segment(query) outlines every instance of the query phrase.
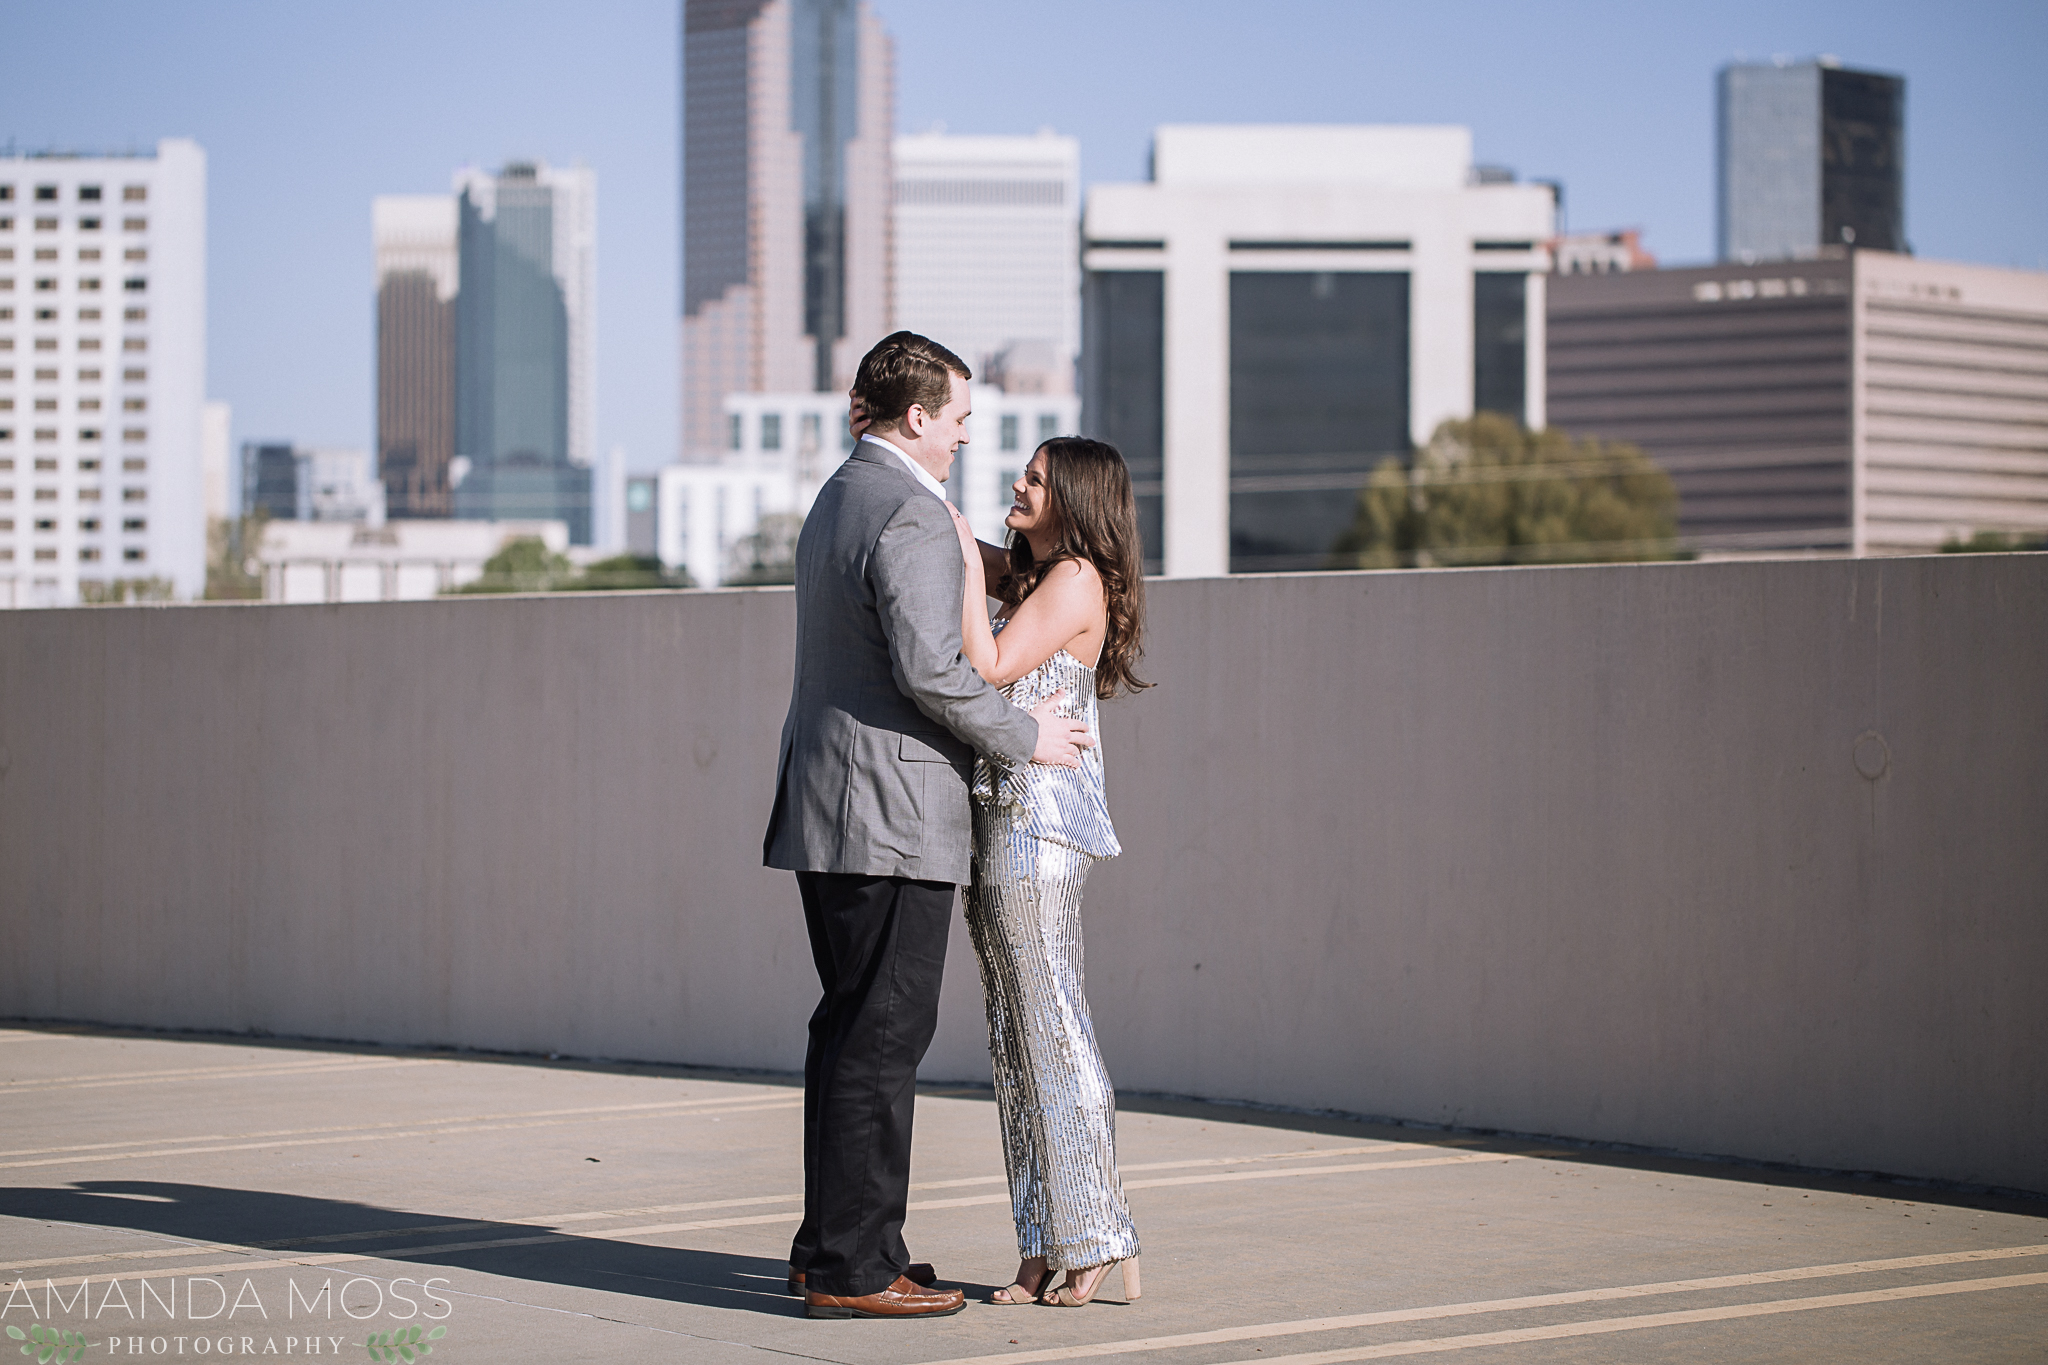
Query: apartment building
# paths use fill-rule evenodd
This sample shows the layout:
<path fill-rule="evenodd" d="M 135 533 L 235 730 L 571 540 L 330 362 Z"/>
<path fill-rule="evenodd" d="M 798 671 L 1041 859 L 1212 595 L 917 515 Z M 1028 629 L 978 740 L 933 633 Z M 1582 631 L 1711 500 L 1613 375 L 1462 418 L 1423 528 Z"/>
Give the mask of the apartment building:
<path fill-rule="evenodd" d="M 60 606 L 137 596 L 196 598 L 204 589 L 205 153 L 192 141 L 171 139 L 148 155 L 32 154 L 0 158 L 0 606 Z"/>

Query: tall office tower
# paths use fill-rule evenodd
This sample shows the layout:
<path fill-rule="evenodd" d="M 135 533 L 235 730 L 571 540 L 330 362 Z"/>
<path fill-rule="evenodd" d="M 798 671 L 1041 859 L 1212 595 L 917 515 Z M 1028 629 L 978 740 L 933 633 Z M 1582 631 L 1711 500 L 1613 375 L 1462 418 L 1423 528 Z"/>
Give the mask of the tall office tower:
<path fill-rule="evenodd" d="M 1554 191 L 1473 167 L 1470 131 L 1459 127 L 1319 126 L 1167 126 L 1155 132 L 1150 183 L 1093 186 L 1085 210 L 1084 432 L 1117 443 L 1132 467 L 1147 563 L 1173 576 L 1322 568 L 1355 516 L 1357 492 L 1383 458 L 1405 458 L 1443 421 L 1490 409 L 1535 428 L 1545 425 L 1543 303 L 1555 217 Z"/>
<path fill-rule="evenodd" d="M 157 580 L 181 598 L 202 595 L 205 575 L 204 470 L 206 161 L 202 149 L 188 140 L 161 140 L 153 156 L 50 154 L 0 157 L 0 605 L 60 605 L 126 595 L 122 581 Z"/>
<path fill-rule="evenodd" d="M 1904 78 L 1845 69 L 1825 58 L 1802 64 L 1732 64 L 1720 70 L 1718 90 L 1719 213 L 1718 242 L 1720 260 L 1742 262 L 1815 258 L 1825 249 L 1854 248 L 1907 252 L 1903 220 Z"/>
<path fill-rule="evenodd" d="M 572 543 L 590 544 L 594 429 L 594 173 L 586 169 L 557 170 L 535 163 L 511 163 L 496 175 L 469 169 L 456 175 L 458 287 L 455 300 L 454 452 L 469 465 L 453 496 L 455 515 L 473 520 L 560 519 L 569 523 Z"/>
<path fill-rule="evenodd" d="M 837 391 L 848 386 L 862 354 L 891 329 L 890 146 L 893 118 L 892 46 L 865 0 L 685 0 L 683 41 L 682 458 L 714 460 L 724 445 L 725 396 L 730 393 Z"/>
<path fill-rule="evenodd" d="M 903 136 L 894 140 L 895 323 L 939 340 L 1008 391 L 1071 393 L 1080 322 L 1078 142 L 1046 132 L 1034 137 Z"/>
<path fill-rule="evenodd" d="M 456 201 L 450 196 L 381 196 L 372 201 L 377 280 L 377 455 L 389 515 L 402 518 L 445 517 L 453 510 L 449 466 L 454 453 L 455 299 L 459 281 Z"/>

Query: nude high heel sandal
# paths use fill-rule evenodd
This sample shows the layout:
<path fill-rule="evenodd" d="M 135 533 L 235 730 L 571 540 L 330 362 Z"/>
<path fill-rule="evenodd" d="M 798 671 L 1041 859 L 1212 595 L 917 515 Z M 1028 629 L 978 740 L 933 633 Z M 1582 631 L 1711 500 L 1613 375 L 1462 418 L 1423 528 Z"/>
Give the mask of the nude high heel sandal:
<path fill-rule="evenodd" d="M 1034 1290 L 1027 1289 L 1020 1278 L 990 1296 L 987 1302 L 994 1306 L 1018 1306 L 1036 1303 L 1052 1274 L 1043 1257 L 1028 1258 L 1039 1263 L 1038 1288 Z"/>
<path fill-rule="evenodd" d="M 1141 1295 L 1138 1257 L 1133 1257 L 1118 1262 L 1105 1264 L 1085 1295 L 1081 1293 L 1071 1284 L 1061 1285 L 1043 1300 L 1048 1306 L 1075 1308 L 1085 1306 L 1093 1301 L 1107 1278 L 1111 1264 L 1115 1265 L 1121 1273 L 1124 1303 L 1135 1302 Z"/>

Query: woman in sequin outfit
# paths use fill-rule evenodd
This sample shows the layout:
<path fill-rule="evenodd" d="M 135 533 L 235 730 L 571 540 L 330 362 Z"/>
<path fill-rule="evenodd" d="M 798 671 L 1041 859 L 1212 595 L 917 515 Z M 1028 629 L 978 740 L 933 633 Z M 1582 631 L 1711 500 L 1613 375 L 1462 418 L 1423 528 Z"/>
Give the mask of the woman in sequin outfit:
<path fill-rule="evenodd" d="M 1013 487 L 1008 550 L 978 543 L 956 511 L 967 571 L 962 645 L 971 664 L 1022 709 L 1064 695 L 1063 713 L 1084 721 L 1098 746 L 1083 751 L 1079 768 L 1011 767 L 980 758 L 974 780 L 974 862 L 965 911 L 986 997 L 993 1069 L 1021 1263 L 1014 1281 L 990 1302 L 1078 1307 L 1090 1302 L 1112 1266 L 1121 1265 L 1126 1300 L 1139 1297 L 1138 1241 L 1115 1163 L 1115 1095 L 1100 1055 L 1083 989 L 1081 890 L 1092 864 L 1121 852 L 1106 805 L 1096 702 L 1147 686 L 1133 675 L 1142 624 L 1142 561 L 1129 473 L 1117 449 L 1099 441 L 1060 437 L 1043 443 Z M 1003 605 L 993 624 L 983 604 L 991 596 Z"/>

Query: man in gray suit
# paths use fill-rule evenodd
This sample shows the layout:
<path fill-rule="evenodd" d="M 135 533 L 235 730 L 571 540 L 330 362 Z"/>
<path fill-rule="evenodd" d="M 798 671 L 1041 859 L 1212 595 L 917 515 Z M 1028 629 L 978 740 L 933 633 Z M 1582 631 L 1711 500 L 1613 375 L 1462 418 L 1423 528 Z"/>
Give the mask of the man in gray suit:
<path fill-rule="evenodd" d="M 767 866 L 795 871 L 823 992 L 809 1025 L 805 1081 L 805 1214 L 791 1249 L 791 1290 L 803 1290 L 811 1317 L 918 1317 L 951 1314 L 965 1305 L 962 1290 L 935 1290 L 931 1267 L 911 1264 L 901 1233 L 907 1199 L 916 1070 L 933 1036 L 955 888 L 969 877 L 972 841 L 968 788 L 975 751 L 1009 762 L 1078 763 L 1078 748 L 1092 743 L 1083 726 L 1055 714 L 1057 696 L 1028 713 L 1011 705 L 967 664 L 959 637 L 965 579 L 959 542 L 941 487 L 966 436 L 969 370 L 952 352 L 912 332 L 884 338 L 863 360 L 854 383 L 869 429 L 819 493 L 799 538 L 796 556 L 797 643 L 792 698 L 783 730 L 774 806 L 763 849 Z"/>

